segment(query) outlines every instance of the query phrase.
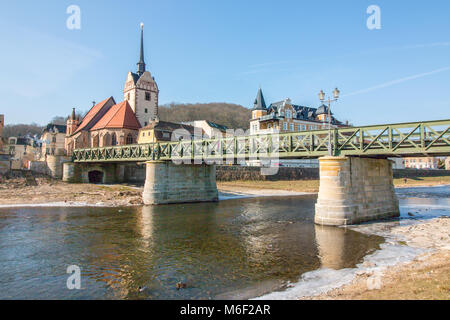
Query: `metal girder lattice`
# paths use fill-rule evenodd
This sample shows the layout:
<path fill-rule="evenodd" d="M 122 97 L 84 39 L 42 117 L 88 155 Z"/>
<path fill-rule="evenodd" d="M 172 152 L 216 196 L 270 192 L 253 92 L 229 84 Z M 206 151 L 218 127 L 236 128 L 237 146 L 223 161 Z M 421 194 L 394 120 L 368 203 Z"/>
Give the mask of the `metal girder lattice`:
<path fill-rule="evenodd" d="M 234 161 L 242 159 L 283 158 L 316 158 L 329 154 L 329 145 L 331 145 L 331 154 L 335 156 L 379 156 L 383 157 L 398 156 L 443 155 L 450 155 L 450 120 L 433 121 L 370 126 L 337 128 L 330 131 L 322 130 L 286 133 L 228 137 L 198 140 L 188 140 L 96 148 L 80 149 L 73 150 L 73 162 L 131 162 L 157 160 L 189 160 L 204 161 L 213 160 Z"/>

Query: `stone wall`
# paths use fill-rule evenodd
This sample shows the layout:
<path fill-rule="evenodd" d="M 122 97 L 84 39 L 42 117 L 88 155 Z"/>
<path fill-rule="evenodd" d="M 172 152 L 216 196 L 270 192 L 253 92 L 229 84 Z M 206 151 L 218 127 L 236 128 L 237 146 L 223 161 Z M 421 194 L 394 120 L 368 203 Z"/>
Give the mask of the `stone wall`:
<path fill-rule="evenodd" d="M 352 157 L 324 157 L 320 159 L 320 184 L 318 198 L 316 205 L 315 218 L 315 223 L 323 225 L 347 225 L 385 218 L 399 216 L 398 201 L 395 194 L 393 183 L 392 162 L 389 160 Z"/>
<path fill-rule="evenodd" d="M 124 176 L 125 182 L 139 184 L 145 184 L 146 170 L 145 164 L 137 165 L 139 164 L 126 164 L 124 167 Z"/>
<path fill-rule="evenodd" d="M 301 168 L 283 167 L 279 167 L 277 173 L 273 175 L 264 175 L 260 167 L 240 166 L 217 166 L 216 173 L 216 177 L 217 181 L 235 181 L 239 180 L 260 181 L 297 180 L 315 180 L 319 179 L 319 168 Z"/>
<path fill-rule="evenodd" d="M 428 169 L 395 169 L 394 168 L 393 173 L 394 178 L 406 178 L 427 177 L 435 177 L 446 176 L 450 176 L 450 170 L 440 170 L 434 169 L 436 170 Z"/>
<path fill-rule="evenodd" d="M 33 172 L 43 174 L 49 174 L 49 170 L 46 162 L 44 161 L 30 161 L 29 164 L 29 170 L 31 170 Z"/>
<path fill-rule="evenodd" d="M 98 172 L 102 175 L 100 181 L 96 181 L 96 183 L 112 184 L 113 183 L 120 183 L 124 182 L 124 164 L 107 163 L 97 164 L 67 162 L 63 164 L 63 173 L 62 180 L 66 182 L 75 183 L 90 183 L 90 173 L 94 172 Z"/>
<path fill-rule="evenodd" d="M 261 168 L 257 167 L 233 166 L 217 166 L 216 173 L 217 177 L 217 181 L 236 181 L 240 180 L 249 181 L 263 181 L 267 180 L 269 181 L 292 180 L 315 180 L 319 179 L 319 168 L 303 168 L 283 167 L 279 167 L 278 173 L 274 175 L 267 175 L 261 174 Z M 408 169 L 393 169 L 394 178 L 408 178 L 423 177 L 446 176 L 450 176 L 450 170 L 430 170 Z"/>
<path fill-rule="evenodd" d="M 68 162 L 72 159 L 66 156 L 56 155 L 47 155 L 45 161 L 28 161 L 28 169 L 34 172 L 49 175 L 54 178 L 58 179 L 62 179 L 63 175 L 63 163 Z"/>

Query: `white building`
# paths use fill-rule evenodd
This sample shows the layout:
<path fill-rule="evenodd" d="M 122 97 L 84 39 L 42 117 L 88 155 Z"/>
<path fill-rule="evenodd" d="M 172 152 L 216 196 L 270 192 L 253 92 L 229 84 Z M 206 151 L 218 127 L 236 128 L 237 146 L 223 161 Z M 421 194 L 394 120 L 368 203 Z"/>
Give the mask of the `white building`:
<path fill-rule="evenodd" d="M 182 122 L 182 124 L 184 124 L 189 125 L 197 128 L 201 128 L 203 131 L 206 137 L 210 138 L 225 137 L 228 129 L 226 126 L 220 125 L 210 121 L 206 120 L 194 120 L 196 121 Z"/>

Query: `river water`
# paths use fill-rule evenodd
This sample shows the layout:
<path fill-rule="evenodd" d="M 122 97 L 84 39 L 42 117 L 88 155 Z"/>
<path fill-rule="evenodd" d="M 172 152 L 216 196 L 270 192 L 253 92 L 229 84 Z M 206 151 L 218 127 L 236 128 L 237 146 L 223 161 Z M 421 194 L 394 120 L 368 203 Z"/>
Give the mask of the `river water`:
<path fill-rule="evenodd" d="M 251 298 L 282 289 L 306 272 L 324 268 L 338 269 L 355 267 L 367 255 L 379 249 L 385 238 L 342 228 L 320 227 L 313 224 L 315 194 L 291 197 L 271 197 L 236 199 L 210 203 L 118 208 L 88 207 L 56 207 L 0 208 L 0 299 L 212 299 Z M 405 189 L 398 192 L 404 212 L 417 209 L 425 211 L 434 205 L 446 205 L 450 194 L 450 187 L 434 194 L 434 203 L 428 192 L 429 188 Z M 69 275 L 66 268 L 76 264 L 81 270 L 81 289 L 68 290 L 66 283 Z M 175 285 L 180 281 L 188 284 L 185 289 L 177 290 Z"/>

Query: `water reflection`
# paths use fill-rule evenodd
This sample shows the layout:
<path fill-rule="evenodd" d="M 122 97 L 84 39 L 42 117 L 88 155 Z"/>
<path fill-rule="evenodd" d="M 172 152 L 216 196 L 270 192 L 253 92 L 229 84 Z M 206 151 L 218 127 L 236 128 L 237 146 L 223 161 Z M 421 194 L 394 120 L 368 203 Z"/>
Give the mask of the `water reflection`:
<path fill-rule="evenodd" d="M 366 238 L 363 234 L 344 228 L 339 227 L 321 226 L 315 225 L 315 235 L 322 269 L 323 268 L 339 269 L 352 267 L 354 262 L 353 258 L 356 256 L 361 256 L 362 254 L 374 251 L 378 243 L 377 239 L 371 238 Z"/>
<path fill-rule="evenodd" d="M 3 289 L 0 293 L 0 298 L 17 298 L 110 299 L 114 298 L 137 299 L 202 299 L 225 297 L 228 292 L 245 293 L 242 298 L 262 294 L 287 281 L 296 281 L 302 273 L 324 266 L 338 268 L 356 265 L 368 251 L 375 250 L 383 240 L 378 237 L 370 237 L 342 229 L 315 227 L 313 223 L 315 196 L 278 198 L 240 199 L 211 203 L 188 204 L 126 208 L 25 208 L 1 209 L 0 220 L 0 285 Z M 82 272 L 82 290 L 67 290 L 65 285 L 67 280 L 66 267 L 73 264 L 80 265 Z M 175 290 L 177 281 L 185 281 L 189 287 L 184 290 Z M 145 287 L 144 292 L 139 292 L 138 286 Z"/>

